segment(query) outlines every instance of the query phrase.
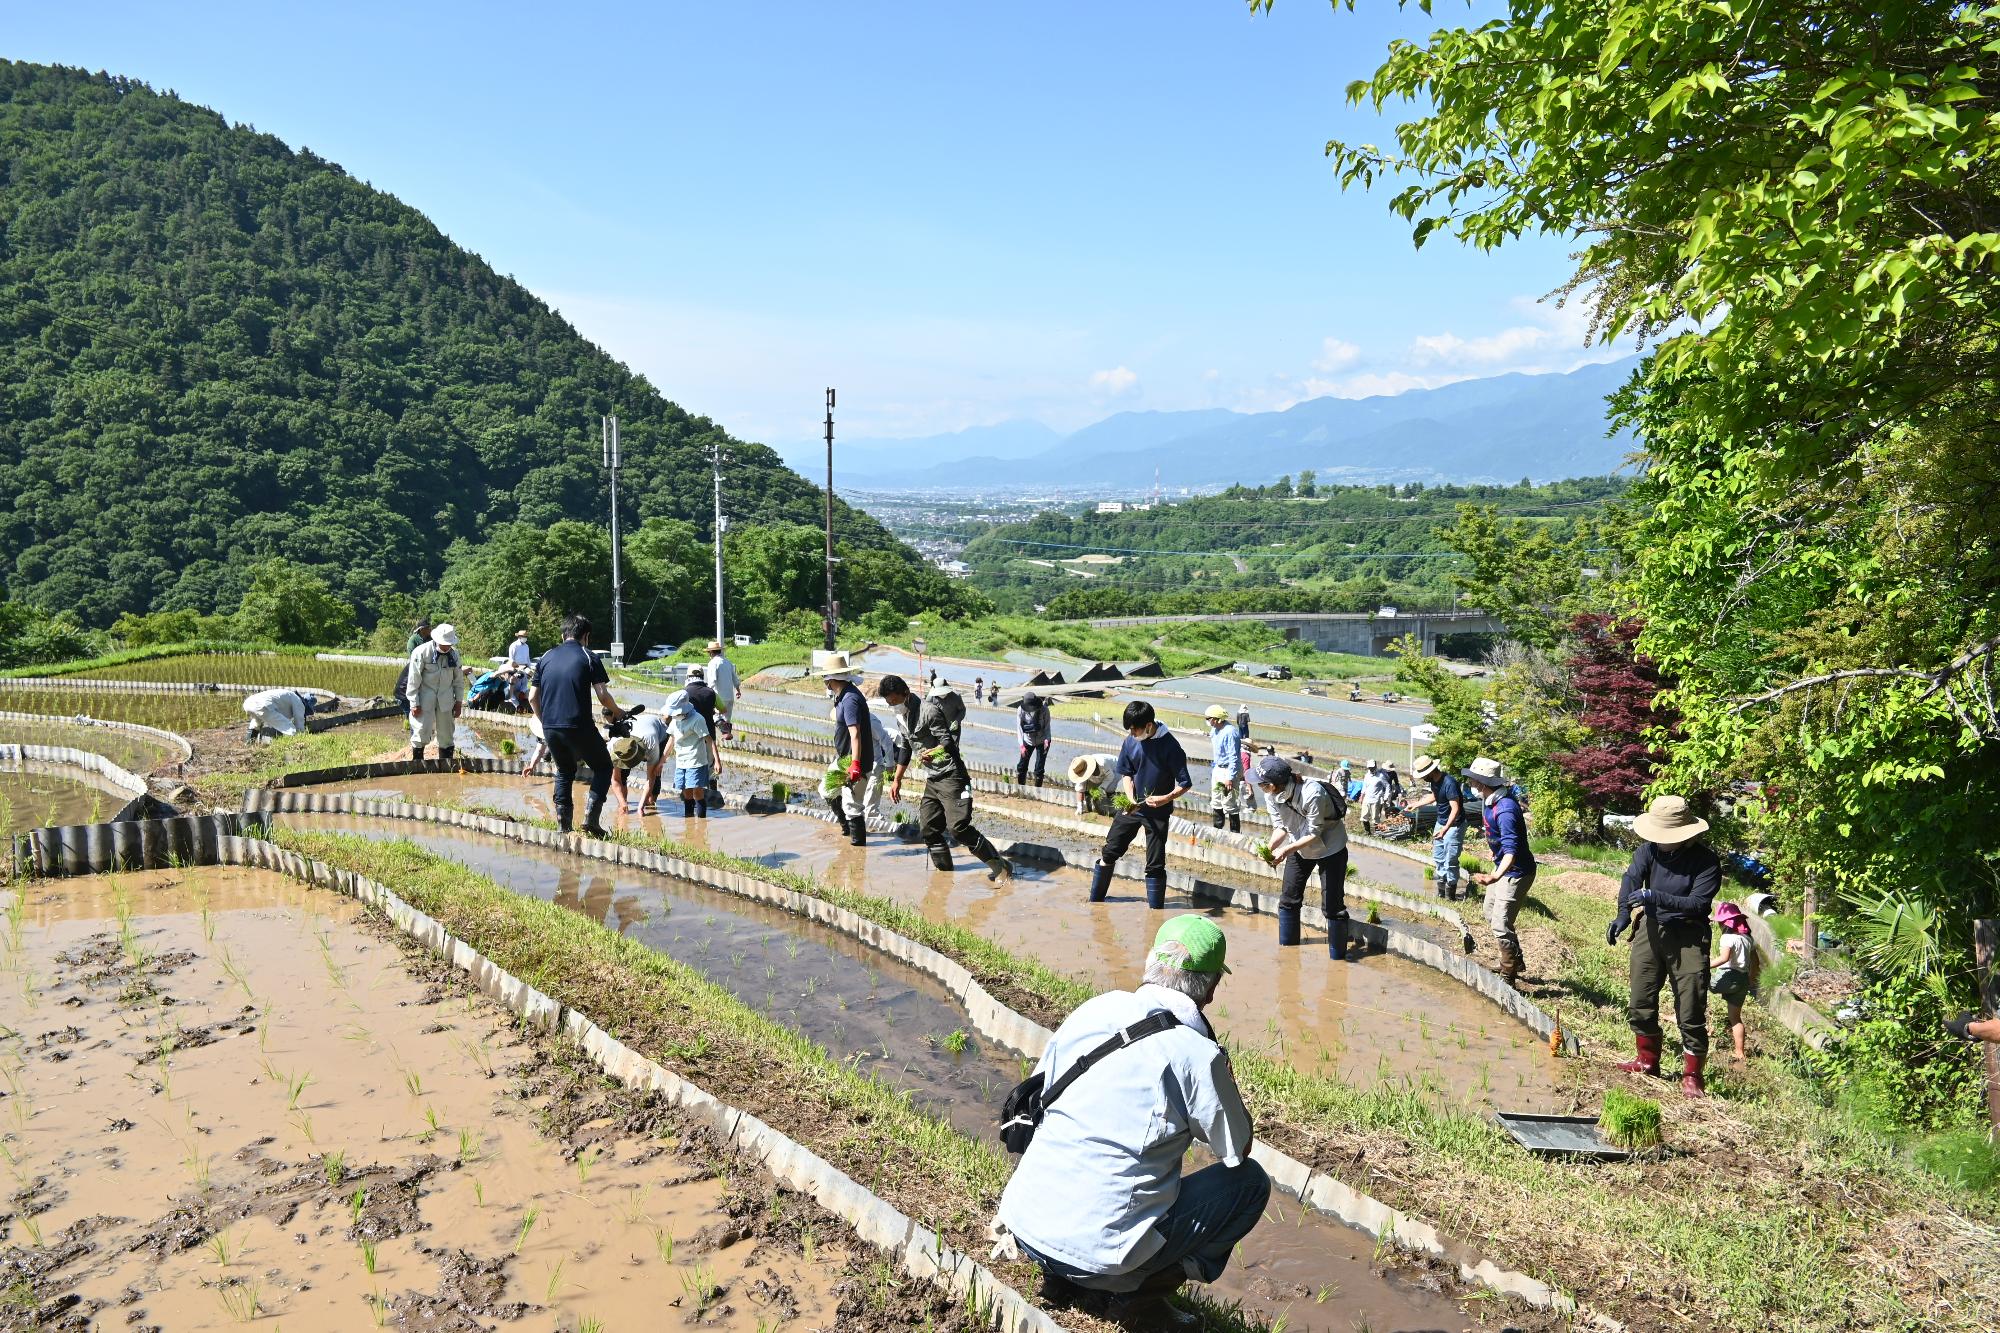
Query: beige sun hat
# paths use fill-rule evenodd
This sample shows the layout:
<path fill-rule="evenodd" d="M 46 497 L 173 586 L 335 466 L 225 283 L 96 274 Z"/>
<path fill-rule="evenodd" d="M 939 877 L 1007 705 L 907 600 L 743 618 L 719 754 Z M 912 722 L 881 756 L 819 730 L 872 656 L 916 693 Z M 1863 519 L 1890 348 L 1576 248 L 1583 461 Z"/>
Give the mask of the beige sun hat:
<path fill-rule="evenodd" d="M 1512 785 L 1512 781 L 1498 761 L 1481 755 L 1460 776 L 1482 786 L 1497 790 L 1504 789 Z"/>
<path fill-rule="evenodd" d="M 852 662 L 850 655 L 844 652 L 836 652 L 825 655 L 826 664 L 817 674 L 822 681 L 839 681 L 851 684 L 860 683 L 860 674 Z"/>
<path fill-rule="evenodd" d="M 447 623 L 436 626 L 433 630 L 431 636 L 433 642 L 442 647 L 448 648 L 455 647 L 460 639 L 454 625 Z"/>
<path fill-rule="evenodd" d="M 1413 774 L 1416 779 L 1423 780 L 1439 770 L 1441 766 L 1438 760 L 1427 754 L 1416 757 L 1413 767 Z"/>
<path fill-rule="evenodd" d="M 1645 841 L 1664 846 L 1676 845 L 1697 838 L 1710 827 L 1708 822 L 1693 814 L 1685 798 L 1677 795 L 1664 795 L 1654 799 L 1649 805 L 1647 811 L 1636 818 L 1633 825 L 1635 833 Z"/>

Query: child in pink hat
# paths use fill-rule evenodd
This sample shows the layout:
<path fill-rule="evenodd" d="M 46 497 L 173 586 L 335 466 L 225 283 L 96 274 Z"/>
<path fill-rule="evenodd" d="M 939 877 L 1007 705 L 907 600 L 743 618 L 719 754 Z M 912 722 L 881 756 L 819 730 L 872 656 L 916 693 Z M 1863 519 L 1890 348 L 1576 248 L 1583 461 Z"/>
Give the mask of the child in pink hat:
<path fill-rule="evenodd" d="M 1715 920 L 1719 928 L 1716 954 L 1712 961 L 1711 991 L 1727 1002 L 1727 1026 L 1733 1046 L 1733 1060 L 1739 1064 L 1747 1059 L 1747 1029 L 1742 1016 L 1743 1002 L 1754 988 L 1752 979 L 1755 957 L 1747 915 L 1734 902 L 1721 902 L 1715 908 Z"/>

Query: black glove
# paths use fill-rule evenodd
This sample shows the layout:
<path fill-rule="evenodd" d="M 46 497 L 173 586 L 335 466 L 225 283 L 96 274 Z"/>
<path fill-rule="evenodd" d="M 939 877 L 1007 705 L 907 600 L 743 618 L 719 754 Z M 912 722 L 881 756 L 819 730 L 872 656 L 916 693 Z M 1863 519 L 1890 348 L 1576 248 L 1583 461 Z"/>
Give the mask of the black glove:
<path fill-rule="evenodd" d="M 1608 927 L 1606 935 L 1606 944 L 1615 946 L 1630 923 L 1629 916 L 1621 912 Z"/>

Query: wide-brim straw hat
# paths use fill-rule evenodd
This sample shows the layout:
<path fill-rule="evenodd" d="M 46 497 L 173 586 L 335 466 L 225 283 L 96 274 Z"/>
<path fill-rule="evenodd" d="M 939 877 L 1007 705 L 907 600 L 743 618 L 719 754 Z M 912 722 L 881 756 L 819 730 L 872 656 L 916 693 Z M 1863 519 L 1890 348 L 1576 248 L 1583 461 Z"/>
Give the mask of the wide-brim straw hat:
<path fill-rule="evenodd" d="M 1497 760 L 1482 756 L 1477 758 L 1461 775 L 1465 779 L 1493 789 L 1503 789 L 1512 785 L 1512 780 Z"/>
<path fill-rule="evenodd" d="M 818 678 L 824 682 L 836 681 L 851 684 L 859 683 L 861 677 L 847 653 L 834 653 L 829 656 L 829 664 L 817 673 Z"/>
<path fill-rule="evenodd" d="M 1633 829 L 1640 838 L 1657 845 L 1674 845 L 1692 840 L 1708 830 L 1709 823 L 1694 814 L 1683 797 L 1676 795 L 1666 795 L 1655 798 L 1649 805 L 1647 811 L 1634 820 Z"/>
<path fill-rule="evenodd" d="M 705 651 L 711 654 L 716 654 L 723 651 L 721 643 L 716 640 L 710 640 L 706 645 Z"/>
<path fill-rule="evenodd" d="M 1413 773 L 1414 777 L 1421 780 L 1426 779 L 1441 768 L 1440 762 L 1430 755 L 1422 755 L 1417 758 L 1413 766 Z"/>

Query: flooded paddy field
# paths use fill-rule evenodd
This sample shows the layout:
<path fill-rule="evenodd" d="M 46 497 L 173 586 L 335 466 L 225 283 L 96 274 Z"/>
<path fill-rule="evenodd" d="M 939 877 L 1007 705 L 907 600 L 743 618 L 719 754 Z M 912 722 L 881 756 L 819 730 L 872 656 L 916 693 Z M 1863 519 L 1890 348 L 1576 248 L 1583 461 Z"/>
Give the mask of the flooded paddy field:
<path fill-rule="evenodd" d="M 0 682 L 0 711 L 24 712 L 56 717 L 86 717 L 111 721 L 130 722 L 182 733 L 244 723 L 241 694 L 117 692 L 103 689 L 48 687 L 23 687 Z"/>
<path fill-rule="evenodd" d="M 71 748 L 96 753 L 134 774 L 145 775 L 164 765 L 179 763 L 182 752 L 167 740 L 112 727 L 93 726 L 65 716 L 32 719 L 0 718 L 0 744 L 17 744 Z M 0 696 L 0 705 L 6 704 L 5 696 Z"/>
<path fill-rule="evenodd" d="M 92 775 L 64 765 L 42 765 L 30 762 L 23 765 L 20 771 L 0 770 L 0 834 L 15 834 L 33 829 L 107 820 L 132 799 L 131 794 L 99 780 Z"/>
<path fill-rule="evenodd" d="M 833 1328 L 847 1255 L 831 1242 L 813 1251 L 770 1234 L 771 1182 L 720 1160 L 702 1132 L 579 1071 L 552 1042 L 520 1036 L 500 1009 L 463 991 L 454 974 L 366 922 L 352 901 L 264 871 L 210 868 L 17 884 L 23 904 L 10 915 L 0 999 L 6 1093 L 0 1136 L 17 1181 L 6 1218 L 12 1301 L 72 1327 L 219 1328 L 242 1324 L 315 1333 L 382 1327 L 451 1329 Z"/>
<path fill-rule="evenodd" d="M 308 687 L 329 690 L 349 698 L 392 695 L 400 667 L 386 664 L 339 660 L 321 660 L 309 654 L 243 653 L 195 653 L 175 655 L 92 668 L 73 674 L 80 679 Z"/>

